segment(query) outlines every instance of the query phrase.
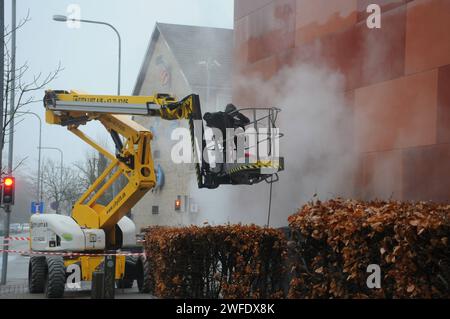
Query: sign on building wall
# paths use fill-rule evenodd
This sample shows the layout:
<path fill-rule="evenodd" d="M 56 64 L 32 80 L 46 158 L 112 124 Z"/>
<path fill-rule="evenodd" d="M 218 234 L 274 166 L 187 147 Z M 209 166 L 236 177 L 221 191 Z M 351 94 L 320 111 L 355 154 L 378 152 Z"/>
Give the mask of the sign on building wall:
<path fill-rule="evenodd" d="M 160 83 L 162 87 L 166 88 L 170 88 L 171 86 L 172 74 L 170 65 L 166 62 L 163 56 L 164 55 L 159 55 L 156 59 L 156 65 L 159 71 L 160 79 Z"/>

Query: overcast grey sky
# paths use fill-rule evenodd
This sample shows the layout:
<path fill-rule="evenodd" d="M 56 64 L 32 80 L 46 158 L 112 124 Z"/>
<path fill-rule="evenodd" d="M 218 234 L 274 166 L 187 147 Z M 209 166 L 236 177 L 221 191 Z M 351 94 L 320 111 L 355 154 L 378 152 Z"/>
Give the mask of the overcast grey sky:
<path fill-rule="evenodd" d="M 40 72 L 45 73 L 54 70 L 60 61 L 64 70 L 51 85 L 51 89 L 74 89 L 95 94 L 115 94 L 117 86 L 117 37 L 108 27 L 83 23 L 80 29 L 69 29 L 65 23 L 52 21 L 53 14 L 68 14 L 66 10 L 70 4 L 78 4 L 81 9 L 81 18 L 108 22 L 114 25 L 121 33 L 123 44 L 122 71 L 122 94 L 126 95 L 131 93 L 152 32 L 156 22 L 228 28 L 233 28 L 233 0 L 77 0 L 18 0 L 17 19 L 25 17 L 29 9 L 31 20 L 17 34 L 17 65 L 27 61 L 30 67 L 28 78 Z M 82 159 L 84 152 L 90 148 L 62 127 L 45 125 L 43 103 L 36 103 L 26 108 L 41 115 L 43 122 L 43 146 L 58 147 L 64 150 L 65 164 Z M 15 146 L 14 157 L 16 161 L 24 157 L 30 156 L 22 170 L 36 170 L 38 137 L 38 121 L 29 115 L 25 120 L 18 125 L 15 136 Z M 91 125 L 84 130 L 94 138 L 106 140 L 107 136 L 99 126 Z M 5 9 L 6 23 L 10 24 L 11 9 L 10 5 L 11 1 L 7 0 Z M 51 151 L 43 151 L 45 156 L 59 161 L 59 153 Z M 38 92 L 35 97 L 41 98 L 45 92 Z"/>

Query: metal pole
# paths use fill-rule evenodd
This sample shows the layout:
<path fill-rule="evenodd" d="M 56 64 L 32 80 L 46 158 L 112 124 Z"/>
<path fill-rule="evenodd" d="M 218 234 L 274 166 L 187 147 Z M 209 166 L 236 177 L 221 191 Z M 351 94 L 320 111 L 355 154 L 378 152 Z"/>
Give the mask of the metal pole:
<path fill-rule="evenodd" d="M 16 0 L 12 0 L 12 19 L 11 26 L 12 30 L 11 39 L 11 68 L 10 72 L 11 76 L 10 82 L 11 81 L 10 106 L 9 105 L 10 111 L 9 141 L 8 164 L 8 174 L 12 174 L 13 166 L 13 157 L 14 127 L 15 105 L 15 79 L 16 71 L 15 73 L 16 63 L 16 4 Z"/>
<path fill-rule="evenodd" d="M 42 195 L 40 182 L 41 178 L 41 157 L 42 129 L 42 122 L 41 118 L 37 113 L 31 112 L 19 112 L 19 111 L 15 113 L 18 114 L 22 114 L 26 115 L 29 114 L 35 116 L 39 121 L 39 132 L 38 153 L 38 171 L 37 176 L 38 174 L 37 187 L 37 191 L 36 196 L 37 196 L 36 200 L 39 202 L 42 202 Z"/>
<path fill-rule="evenodd" d="M 62 151 L 58 149 L 60 152 L 61 157 L 60 162 L 60 182 L 62 186 L 63 180 L 63 165 L 64 161 L 63 157 L 63 153 Z"/>
<path fill-rule="evenodd" d="M 122 42 L 120 34 L 118 31 L 112 24 L 104 22 L 91 20 L 81 19 L 68 19 L 67 17 L 63 16 L 62 15 L 63 20 L 56 19 L 56 21 L 67 21 L 78 22 L 94 24 L 103 25 L 107 26 L 113 30 L 117 36 L 118 40 L 118 76 L 117 91 L 117 95 L 121 96 L 121 66 L 122 46 Z M 118 187 L 117 182 L 114 182 L 112 186 L 113 197 L 115 197 L 118 192 Z M 115 149 L 118 153 L 120 150 Z"/>
<path fill-rule="evenodd" d="M 69 19 L 70 21 L 87 23 L 103 25 L 110 27 L 116 34 L 118 39 L 118 74 L 117 95 L 121 96 L 121 64 L 122 46 L 122 42 L 120 34 L 116 28 L 112 25 L 108 23 L 104 22 L 90 20 L 80 19 Z M 118 180 L 112 184 L 112 188 L 113 196 L 114 198 L 118 193 Z M 120 152 L 122 150 L 116 149 L 116 152 Z"/>
<path fill-rule="evenodd" d="M 60 148 L 52 147 L 39 147 L 40 149 L 49 150 L 55 150 L 59 152 L 60 154 L 60 186 L 62 186 L 63 182 L 63 165 L 64 161 L 63 152 Z M 41 189 L 41 193 L 42 195 L 42 191 Z"/>
<path fill-rule="evenodd" d="M 40 194 L 41 198 L 40 200 L 42 203 L 43 191 L 43 174 L 44 174 L 43 170 L 41 170 L 40 175 L 40 183 L 39 188 L 40 186 Z M 42 213 L 41 211 L 40 213 Z"/>
<path fill-rule="evenodd" d="M 121 64 L 122 46 L 122 42 L 120 34 L 116 28 L 112 25 L 108 23 L 99 21 L 80 19 L 67 19 L 70 21 L 75 22 L 79 22 L 95 24 L 104 25 L 110 27 L 116 34 L 118 38 L 118 46 L 119 44 L 118 51 L 118 83 L 117 94 L 120 95 L 121 93 Z"/>
<path fill-rule="evenodd" d="M 42 122 L 40 118 L 41 117 L 38 117 L 40 122 L 39 144 L 38 159 L 38 197 L 39 205 L 42 201 L 42 196 L 41 177 L 41 152 L 42 134 Z"/>
<path fill-rule="evenodd" d="M 4 0 L 0 0 L 0 55 L 2 60 L 0 62 L 0 125 L 1 129 L 0 130 L 0 171 L 2 171 L 3 165 L 2 166 L 4 139 L 4 129 L 3 131 L 4 120 L 3 116 L 4 110 Z"/>
<path fill-rule="evenodd" d="M 59 152 L 60 154 L 60 161 L 61 173 L 62 171 L 64 161 L 63 152 L 60 148 L 54 147 L 40 147 L 41 149 L 46 150 L 54 150 Z M 62 175 L 61 176 L 62 178 Z"/>
<path fill-rule="evenodd" d="M 60 181 L 62 187 L 63 179 L 63 164 L 64 162 L 63 153 L 61 149 L 56 148 L 54 149 L 60 152 Z"/>
<path fill-rule="evenodd" d="M 2 256 L 2 268 L 1 281 L 1 285 L 6 285 L 7 275 L 8 255 L 9 243 L 7 239 L 8 238 L 10 234 L 9 230 L 10 220 L 10 213 L 6 213 L 5 224 L 4 222 L 5 227 L 4 234 L 4 241 L 3 243 L 4 245 L 2 249 L 4 249 Z"/>
<path fill-rule="evenodd" d="M 121 63 L 122 47 L 122 43 L 120 35 L 117 30 L 114 29 L 118 37 L 119 44 L 118 61 L 118 95 L 121 95 Z"/>
<path fill-rule="evenodd" d="M 16 1 L 12 0 L 12 26 L 11 70 L 11 83 L 12 91 L 11 89 L 10 110 L 9 145 L 8 164 L 8 173 L 12 174 L 13 150 L 14 114 L 15 106 L 15 92 L 14 88 L 15 84 L 15 58 L 16 40 L 15 36 L 16 22 Z M 2 264 L 1 284 L 5 286 L 7 279 L 8 253 L 9 247 L 9 243 L 7 239 L 9 236 L 10 219 L 11 209 L 10 205 L 6 205 L 5 210 L 6 216 L 4 229 L 5 228 Z M 0 5 L 1 7 L 0 11 L 1 19 L 0 25 L 2 34 L 1 41 L 2 51 L 4 44 L 4 1 L 1 1 Z M 1 90 L 2 92 L 1 101 L 2 106 L 1 111 L 3 115 L 3 105 L 4 99 L 3 90 L 4 60 L 0 63 L 2 64 L 0 76 L 2 77 Z M 4 141 L 4 130 L 2 130 L 2 141 Z M 4 53 L 3 51 L 0 58 L 4 59 Z M 5 130 L 3 126 L 3 116 L 2 119 L 2 126 Z M 2 156 L 2 152 L 0 152 L 0 157 Z M 0 164 L 0 168 L 2 168 L 2 164 Z"/>

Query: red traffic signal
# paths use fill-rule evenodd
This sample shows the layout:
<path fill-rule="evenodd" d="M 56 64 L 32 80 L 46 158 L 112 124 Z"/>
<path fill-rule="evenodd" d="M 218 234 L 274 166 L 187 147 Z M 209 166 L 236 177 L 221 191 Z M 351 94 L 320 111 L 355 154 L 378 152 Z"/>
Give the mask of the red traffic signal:
<path fill-rule="evenodd" d="M 181 209 L 181 199 L 176 199 L 175 202 L 175 211 L 180 211 Z"/>
<path fill-rule="evenodd" d="M 12 186 L 14 183 L 14 179 L 10 177 L 8 177 L 4 179 L 4 185 L 7 186 Z"/>
<path fill-rule="evenodd" d="M 15 186 L 15 178 L 10 176 L 3 178 L 3 182 L 2 203 L 5 204 L 13 205 L 14 204 Z"/>

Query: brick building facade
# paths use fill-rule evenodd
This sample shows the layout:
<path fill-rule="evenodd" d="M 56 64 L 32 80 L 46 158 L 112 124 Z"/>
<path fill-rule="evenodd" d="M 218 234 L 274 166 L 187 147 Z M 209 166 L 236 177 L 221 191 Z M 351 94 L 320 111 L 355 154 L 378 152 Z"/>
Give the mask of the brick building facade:
<path fill-rule="evenodd" d="M 450 1 L 444 0 L 235 0 L 235 15 L 234 78 L 259 77 L 264 81 L 269 81 L 283 68 L 292 68 L 300 64 L 327 66 L 329 70 L 343 75 L 344 80 L 342 92 L 352 113 L 347 122 L 351 128 L 357 164 L 354 168 L 355 193 L 364 198 L 393 198 L 403 200 L 425 200 L 446 201 L 450 198 Z M 382 8 L 381 29 L 369 29 L 366 22 L 368 4 L 377 4 Z M 235 85 L 233 94 L 236 104 L 259 105 L 258 97 L 247 92 L 240 85 Z"/>

